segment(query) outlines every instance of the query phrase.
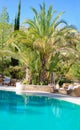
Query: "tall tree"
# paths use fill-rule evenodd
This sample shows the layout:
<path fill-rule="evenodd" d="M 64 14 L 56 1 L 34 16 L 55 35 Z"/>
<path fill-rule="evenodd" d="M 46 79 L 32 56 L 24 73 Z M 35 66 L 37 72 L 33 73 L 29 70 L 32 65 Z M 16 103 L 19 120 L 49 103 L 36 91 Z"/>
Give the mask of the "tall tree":
<path fill-rule="evenodd" d="M 29 24 L 30 37 L 33 39 L 33 45 L 32 45 L 34 49 L 35 49 L 39 52 L 40 56 L 41 63 L 41 67 L 39 75 L 40 77 L 40 82 L 45 83 L 48 79 L 50 77 L 47 77 L 47 72 L 48 70 L 52 72 L 54 69 L 54 67 L 57 63 L 56 59 L 57 57 L 57 60 L 59 60 L 61 51 L 60 53 L 61 48 L 65 48 L 63 47 L 69 45 L 68 39 L 70 38 L 73 31 L 74 30 L 76 30 L 71 26 L 70 26 L 64 21 L 59 19 L 63 13 L 64 12 L 59 13 L 53 20 L 53 15 L 55 15 L 56 11 L 53 11 L 52 6 L 49 7 L 48 11 L 46 11 L 46 7 L 44 2 L 41 6 L 40 4 L 40 12 L 37 12 L 36 9 L 32 8 L 32 10 L 34 14 L 34 18 L 31 20 L 27 20 L 26 23 Z M 68 34 L 68 33 L 70 33 L 69 37 Z M 54 57 L 56 57 L 55 60 Z M 53 70 L 52 69 L 53 67 Z"/>
<path fill-rule="evenodd" d="M 8 8 L 4 7 L 3 6 L 2 11 L 0 14 L 0 22 L 3 23 L 9 23 L 9 15 L 7 11 L 7 9 Z"/>
<path fill-rule="evenodd" d="M 19 30 L 20 26 L 20 19 L 21 7 L 21 0 L 20 0 L 18 5 L 18 9 L 17 16 L 15 17 L 14 30 L 15 32 L 15 30 Z"/>
<path fill-rule="evenodd" d="M 5 46 L 6 48 L 6 42 L 8 38 L 9 35 L 8 35 L 10 31 L 9 28 L 9 15 L 7 11 L 7 9 L 8 8 L 4 7 L 3 6 L 2 11 L 0 14 L 0 49 L 1 51 L 4 50 Z M 2 53 L 1 58 L 2 56 L 2 75 L 3 77 L 4 65 L 4 57 L 5 53 Z"/>
<path fill-rule="evenodd" d="M 18 6 L 18 10 L 17 14 L 15 18 L 14 25 L 14 31 L 18 31 L 20 28 L 20 18 L 21 6 L 21 0 L 20 0 Z M 19 60 L 12 58 L 11 59 L 11 65 L 13 66 L 17 66 L 19 64 Z M 16 47 L 15 50 L 16 51 L 17 51 Z"/>

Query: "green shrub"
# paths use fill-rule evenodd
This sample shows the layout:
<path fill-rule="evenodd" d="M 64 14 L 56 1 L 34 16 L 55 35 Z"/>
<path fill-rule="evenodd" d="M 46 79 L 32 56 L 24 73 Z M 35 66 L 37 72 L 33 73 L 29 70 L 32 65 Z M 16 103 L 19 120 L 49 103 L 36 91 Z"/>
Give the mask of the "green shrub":
<path fill-rule="evenodd" d="M 27 80 L 25 78 L 22 82 L 22 84 L 25 84 L 23 85 L 29 84 Z"/>
<path fill-rule="evenodd" d="M 10 66 L 7 70 L 6 72 L 5 70 L 5 75 L 9 75 L 13 78 L 19 79 L 23 79 L 25 76 L 25 69 L 19 66 L 15 66 L 14 68 L 14 66 Z"/>

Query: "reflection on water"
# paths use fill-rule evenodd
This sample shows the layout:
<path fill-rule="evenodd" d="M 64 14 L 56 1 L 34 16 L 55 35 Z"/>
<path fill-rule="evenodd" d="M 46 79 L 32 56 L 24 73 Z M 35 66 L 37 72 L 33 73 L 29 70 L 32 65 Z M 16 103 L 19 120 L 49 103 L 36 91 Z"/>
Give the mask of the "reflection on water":
<path fill-rule="evenodd" d="M 67 109 L 68 111 L 68 109 L 72 111 L 75 110 L 75 106 L 78 110 L 79 109 L 76 105 L 72 104 L 73 105 L 69 105 L 69 103 L 68 103 L 54 99 L 51 99 L 47 97 L 39 96 L 31 96 L 21 95 L 17 95 L 15 94 L 17 93 L 13 92 L 0 91 L 0 110 L 13 113 L 18 113 L 22 114 L 20 113 L 35 114 L 45 114 L 50 112 L 51 113 L 58 118 L 60 118 L 61 114 L 63 110 L 64 107 L 66 111 Z M 37 108 L 37 109 L 34 108 L 38 107 Z M 44 110 L 43 108 L 44 106 Z"/>
<path fill-rule="evenodd" d="M 55 99 L 47 98 L 49 97 L 37 96 L 26 96 L 25 94 L 23 95 L 17 95 L 15 94 L 17 93 L 13 92 L 0 91 L 0 130 L 5 130 L 6 128 L 9 130 L 28 130 L 26 129 L 31 130 L 63 130 L 64 127 L 65 129 L 66 130 L 80 130 L 80 123 L 79 125 L 80 119 L 80 107 L 77 105 L 76 105 L 66 102 Z M 5 123 L 6 126 L 4 126 L 4 121 Z M 15 123 L 14 121 L 15 119 Z M 14 122 L 14 126 L 13 124 Z M 16 122 L 16 126 L 15 124 Z"/>

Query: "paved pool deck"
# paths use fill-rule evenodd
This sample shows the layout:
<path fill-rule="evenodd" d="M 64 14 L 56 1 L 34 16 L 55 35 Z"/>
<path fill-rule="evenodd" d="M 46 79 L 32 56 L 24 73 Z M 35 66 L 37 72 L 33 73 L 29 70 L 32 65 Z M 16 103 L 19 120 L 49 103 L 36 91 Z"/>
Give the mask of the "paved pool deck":
<path fill-rule="evenodd" d="M 75 104 L 80 105 L 80 97 L 74 97 L 67 95 L 57 94 L 59 93 L 53 93 L 41 91 L 31 91 L 19 90 L 15 87 L 9 86 L 0 86 L 0 90 L 10 91 L 17 92 L 15 93 L 20 95 L 21 94 L 34 95 L 44 96 L 48 96 L 49 98 L 53 98 L 65 101 L 70 102 Z"/>

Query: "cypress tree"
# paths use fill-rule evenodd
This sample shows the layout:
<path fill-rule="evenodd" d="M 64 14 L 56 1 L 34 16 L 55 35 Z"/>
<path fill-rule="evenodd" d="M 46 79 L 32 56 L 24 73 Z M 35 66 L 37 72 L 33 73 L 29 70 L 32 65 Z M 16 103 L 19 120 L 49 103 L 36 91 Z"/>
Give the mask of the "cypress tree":
<path fill-rule="evenodd" d="M 21 0 L 20 1 L 18 5 L 18 12 L 16 17 L 15 17 L 14 30 L 15 32 L 15 30 L 19 30 L 20 26 L 20 19 L 21 7 Z"/>
<path fill-rule="evenodd" d="M 20 19 L 21 7 L 21 0 L 20 0 L 18 6 L 18 10 L 16 18 L 15 16 L 14 27 L 14 31 L 21 29 L 20 28 Z M 11 58 L 11 64 L 12 66 L 16 66 L 20 63 L 19 62 L 17 59 Z M 15 50 L 16 51 L 17 51 L 16 47 Z"/>

